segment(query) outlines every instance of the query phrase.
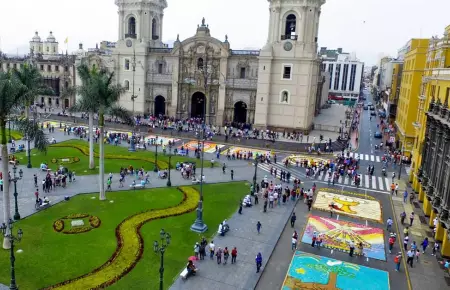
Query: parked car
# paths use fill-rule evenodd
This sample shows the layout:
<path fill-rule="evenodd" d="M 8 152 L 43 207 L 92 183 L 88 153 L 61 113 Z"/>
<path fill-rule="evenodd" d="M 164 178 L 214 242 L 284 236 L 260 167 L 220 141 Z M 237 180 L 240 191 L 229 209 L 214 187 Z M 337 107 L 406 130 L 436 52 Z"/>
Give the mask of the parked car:
<path fill-rule="evenodd" d="M 370 106 L 370 110 L 373 111 L 375 110 L 375 108 L 372 104 L 372 106 Z"/>
<path fill-rule="evenodd" d="M 327 100 L 327 104 L 336 104 L 336 101 L 332 100 Z"/>
<path fill-rule="evenodd" d="M 368 106 L 366 105 L 364 105 L 363 108 L 364 110 L 368 110 Z"/>
<path fill-rule="evenodd" d="M 372 116 L 376 116 L 376 112 L 375 111 L 371 111 L 370 114 Z"/>
<path fill-rule="evenodd" d="M 382 134 L 378 131 L 376 131 L 374 135 L 374 138 L 381 139 L 382 138 Z"/>
<path fill-rule="evenodd" d="M 373 106 L 372 102 L 370 102 L 369 101 L 368 106 Z"/>

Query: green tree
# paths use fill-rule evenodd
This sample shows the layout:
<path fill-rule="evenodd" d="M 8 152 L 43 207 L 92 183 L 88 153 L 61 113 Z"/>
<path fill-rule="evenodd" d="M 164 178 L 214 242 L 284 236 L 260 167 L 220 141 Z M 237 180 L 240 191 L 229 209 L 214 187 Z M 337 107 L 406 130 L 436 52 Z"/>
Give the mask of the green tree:
<path fill-rule="evenodd" d="M 109 72 L 105 69 L 99 69 L 97 68 L 89 69 L 86 64 L 82 64 L 78 69 L 78 72 L 88 73 L 82 77 L 82 85 L 76 88 L 76 90 L 81 97 L 75 106 L 75 109 L 80 109 L 89 112 L 93 111 L 94 107 L 99 117 L 98 121 L 100 137 L 99 154 L 99 168 L 100 200 L 105 200 L 106 198 L 104 186 L 105 182 L 104 177 L 104 137 L 105 115 L 113 116 L 119 118 L 126 123 L 132 125 L 134 122 L 131 112 L 116 104 L 125 90 L 125 89 L 114 81 L 114 73 Z"/>
<path fill-rule="evenodd" d="M 0 124 L 1 140 L 0 138 L 1 149 L 3 181 L 3 219 L 6 224 L 11 219 L 10 207 L 10 184 L 8 176 L 9 166 L 7 142 L 6 125 L 9 116 L 18 111 L 23 103 L 24 99 L 22 93 L 24 86 L 12 71 L 0 72 Z M 7 249 L 10 248 L 9 240 L 4 238 L 3 247 Z"/>

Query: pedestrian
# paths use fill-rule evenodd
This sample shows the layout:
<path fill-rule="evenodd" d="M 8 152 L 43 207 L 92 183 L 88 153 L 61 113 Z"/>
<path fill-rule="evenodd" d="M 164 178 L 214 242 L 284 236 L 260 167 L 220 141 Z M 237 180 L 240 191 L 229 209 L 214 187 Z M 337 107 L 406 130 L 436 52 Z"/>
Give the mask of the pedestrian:
<path fill-rule="evenodd" d="M 198 242 L 196 242 L 196 244 L 194 246 L 194 255 L 196 259 L 196 260 L 200 260 L 199 259 L 200 246 Z"/>
<path fill-rule="evenodd" d="M 257 204 L 259 204 L 259 191 L 258 189 L 255 193 L 254 198 L 254 202 L 255 206 Z"/>
<path fill-rule="evenodd" d="M 401 219 L 401 222 L 403 226 L 406 216 L 406 214 L 404 210 L 400 215 Z"/>
<path fill-rule="evenodd" d="M 238 213 L 241 214 L 242 214 L 242 200 L 240 200 Z"/>
<path fill-rule="evenodd" d="M 35 187 L 38 187 L 38 181 L 37 176 L 38 175 L 34 174 L 34 181 Z"/>
<path fill-rule="evenodd" d="M 268 203 L 267 199 L 265 199 L 263 209 L 264 212 L 267 212 L 267 207 Z"/>
<path fill-rule="evenodd" d="M 297 246 L 297 239 L 294 235 L 292 238 L 292 240 L 291 247 L 292 251 L 296 250 Z"/>
<path fill-rule="evenodd" d="M 435 241 L 432 252 L 432 256 L 435 256 L 437 252 L 439 249 L 439 243 L 436 241 Z"/>
<path fill-rule="evenodd" d="M 403 202 L 406 203 L 408 195 L 408 191 L 406 189 L 403 194 Z"/>
<path fill-rule="evenodd" d="M 400 269 L 401 259 L 401 252 L 399 252 L 394 258 L 394 262 L 396 266 L 395 271 L 397 271 L 397 273 Z"/>
<path fill-rule="evenodd" d="M 387 230 L 389 232 L 390 232 L 392 227 L 393 221 L 391 218 L 392 217 L 389 217 L 386 222 Z"/>
<path fill-rule="evenodd" d="M 206 254 L 206 250 L 207 242 L 205 238 L 203 237 L 200 244 L 200 250 L 199 252 L 200 260 L 204 260 L 204 258 Z"/>
<path fill-rule="evenodd" d="M 224 175 L 226 172 L 225 173 L 226 168 L 226 165 L 227 164 L 223 163 L 222 170 Z"/>
<path fill-rule="evenodd" d="M 409 264 L 412 269 L 413 266 L 413 262 L 415 254 L 415 252 L 411 249 L 407 251 L 407 264 Z"/>
<path fill-rule="evenodd" d="M 113 179 L 109 178 L 108 177 L 107 184 L 107 190 L 111 191 L 112 190 L 111 187 L 111 183 L 112 181 L 111 180 Z"/>
<path fill-rule="evenodd" d="M 403 243 L 404 247 L 404 250 L 407 251 L 408 246 L 409 238 L 410 237 L 406 236 L 405 235 Z"/>
<path fill-rule="evenodd" d="M 409 234 L 409 232 L 408 227 L 405 227 L 403 231 L 404 235 L 404 236 L 408 236 Z"/>
<path fill-rule="evenodd" d="M 262 225 L 259 220 L 256 225 L 257 231 L 259 235 L 261 230 Z"/>
<path fill-rule="evenodd" d="M 233 182 L 234 178 L 234 170 L 232 169 L 230 171 L 231 179 Z"/>
<path fill-rule="evenodd" d="M 399 186 L 397 182 L 395 185 L 395 194 L 397 197 L 398 193 Z"/>
<path fill-rule="evenodd" d="M 236 262 L 237 255 L 238 251 L 237 253 L 237 249 L 235 246 L 232 250 L 231 255 L 231 264 L 235 264 Z"/>
<path fill-rule="evenodd" d="M 291 221 L 291 226 L 293 229 L 296 220 L 296 216 L 295 211 L 291 216 L 290 223 Z"/>
<path fill-rule="evenodd" d="M 418 262 L 419 261 L 420 251 L 418 248 L 415 252 L 416 261 Z"/>
<path fill-rule="evenodd" d="M 308 211 L 311 211 L 312 203 L 313 202 L 312 197 L 308 197 L 307 203 L 308 209 Z"/>
<path fill-rule="evenodd" d="M 391 232 L 391 235 L 390 235 L 388 243 L 389 243 L 389 253 L 391 253 L 395 242 L 395 238 L 393 234 Z"/>
<path fill-rule="evenodd" d="M 355 246 L 352 240 L 351 242 L 350 240 L 349 245 L 349 256 L 352 257 L 353 257 L 354 252 L 355 248 Z"/>
<path fill-rule="evenodd" d="M 425 253 L 427 247 L 429 243 L 428 238 L 429 237 L 425 237 L 421 244 L 422 248 L 422 253 Z"/>
<path fill-rule="evenodd" d="M 319 234 L 316 240 L 316 245 L 319 250 L 323 241 L 323 235 L 321 234 Z"/>
<path fill-rule="evenodd" d="M 215 245 L 213 241 L 211 241 L 209 245 L 210 256 L 210 260 L 213 260 L 214 259 L 215 249 Z"/>
<path fill-rule="evenodd" d="M 410 215 L 410 226 L 412 226 L 415 216 L 413 211 Z"/>
<path fill-rule="evenodd" d="M 229 255 L 229 251 L 227 247 L 225 247 L 223 252 L 224 258 L 224 265 L 227 264 L 227 260 L 228 260 L 230 253 Z"/>
<path fill-rule="evenodd" d="M 255 259 L 256 265 L 256 273 L 259 273 L 260 269 L 262 265 L 262 256 L 260 252 L 259 252 L 256 257 Z"/>
<path fill-rule="evenodd" d="M 315 230 L 313 234 L 311 246 L 314 247 L 315 247 L 316 242 L 317 238 L 317 233 Z"/>
<path fill-rule="evenodd" d="M 222 260 L 222 248 L 221 250 L 220 246 L 216 252 L 217 264 L 221 264 Z"/>

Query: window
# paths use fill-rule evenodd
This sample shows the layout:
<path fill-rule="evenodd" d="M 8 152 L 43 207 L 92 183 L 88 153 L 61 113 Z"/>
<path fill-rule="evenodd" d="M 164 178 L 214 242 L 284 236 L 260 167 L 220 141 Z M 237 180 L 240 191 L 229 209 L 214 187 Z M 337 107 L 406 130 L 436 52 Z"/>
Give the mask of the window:
<path fill-rule="evenodd" d="M 199 58 L 197 61 L 197 66 L 198 70 L 203 70 L 203 67 L 204 63 L 202 58 Z"/>
<path fill-rule="evenodd" d="M 153 17 L 152 24 L 152 39 L 155 40 L 159 39 L 158 33 L 157 20 L 154 18 Z"/>
<path fill-rule="evenodd" d="M 44 65 L 40 65 L 40 70 L 43 71 L 44 71 Z"/>
<path fill-rule="evenodd" d="M 58 72 L 59 72 L 59 66 L 57 64 L 55 67 L 55 71 Z"/>
<path fill-rule="evenodd" d="M 136 21 L 134 17 L 130 17 L 128 20 L 128 36 L 131 37 L 135 36 L 136 32 Z"/>
<path fill-rule="evenodd" d="M 124 66 L 125 70 L 130 70 L 130 60 L 129 59 L 125 59 L 125 61 Z"/>
<path fill-rule="evenodd" d="M 283 65 L 282 79 L 287 80 L 291 80 L 292 76 L 292 65 Z"/>
<path fill-rule="evenodd" d="M 447 87 L 446 89 L 445 102 L 443 103 L 448 104 L 450 93 L 450 87 Z"/>
<path fill-rule="evenodd" d="M 163 73 L 163 64 L 161 63 L 159 64 L 158 65 L 158 73 L 161 74 Z"/>
<path fill-rule="evenodd" d="M 334 67 L 334 64 L 329 64 L 328 69 L 329 75 L 330 73 L 330 79 L 329 88 L 331 91 L 332 85 L 332 80 L 331 80 Z"/>
<path fill-rule="evenodd" d="M 290 95 L 289 91 L 285 90 L 283 90 L 282 92 L 281 90 L 280 97 L 280 103 L 285 104 L 289 104 L 290 99 Z"/>
<path fill-rule="evenodd" d="M 124 88 L 128 91 L 130 88 L 129 82 L 130 81 L 126 80 L 124 82 Z"/>
<path fill-rule="evenodd" d="M 343 73 L 341 89 L 342 91 L 346 91 L 347 90 L 347 86 L 348 70 L 349 64 L 344 64 Z"/>
<path fill-rule="evenodd" d="M 356 70 L 357 66 L 356 64 L 352 64 L 351 71 L 350 80 L 349 89 L 350 91 L 354 91 L 355 87 L 354 88 L 356 77 Z"/>
<path fill-rule="evenodd" d="M 340 73 L 341 68 L 341 64 L 337 64 L 336 67 L 335 77 L 334 84 L 334 90 L 339 90 Z"/>
<path fill-rule="evenodd" d="M 53 52 L 56 53 L 56 47 L 53 47 Z"/>
<path fill-rule="evenodd" d="M 290 14 L 286 17 L 285 30 L 285 38 L 283 39 L 291 39 L 291 35 L 295 35 L 296 29 L 296 17 L 294 14 Z"/>
<path fill-rule="evenodd" d="M 17 69 L 17 64 L 14 63 L 13 65 L 13 69 Z"/>
<path fill-rule="evenodd" d="M 48 53 L 49 51 L 49 47 L 47 45 L 46 50 Z"/>
<path fill-rule="evenodd" d="M 240 70 L 240 77 L 241 79 L 245 79 L 246 77 L 246 69 L 245 67 L 241 67 Z"/>
<path fill-rule="evenodd" d="M 51 72 L 52 71 L 51 66 L 52 65 L 47 65 L 47 71 Z"/>
<path fill-rule="evenodd" d="M 66 90 L 69 86 L 69 84 L 67 80 L 65 83 L 65 88 Z"/>
<path fill-rule="evenodd" d="M 68 72 L 69 71 L 69 67 L 67 66 L 65 66 L 65 72 Z"/>

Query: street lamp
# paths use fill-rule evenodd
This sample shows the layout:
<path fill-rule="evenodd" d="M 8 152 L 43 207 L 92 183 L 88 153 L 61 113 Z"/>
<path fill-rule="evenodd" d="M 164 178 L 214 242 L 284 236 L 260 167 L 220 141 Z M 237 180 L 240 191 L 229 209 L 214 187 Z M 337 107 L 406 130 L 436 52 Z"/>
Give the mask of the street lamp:
<path fill-rule="evenodd" d="M 255 169 L 253 179 L 253 190 L 251 194 L 254 195 L 255 189 L 256 191 L 257 176 L 258 160 L 258 153 L 256 153 L 255 162 Z"/>
<path fill-rule="evenodd" d="M 11 119 L 9 119 L 8 122 L 9 138 L 8 143 L 12 143 L 11 130 Z"/>
<path fill-rule="evenodd" d="M 157 135 L 155 138 L 155 145 L 156 149 L 155 156 L 155 161 L 154 172 L 158 172 L 157 160 L 158 154 L 158 145 L 157 141 L 158 137 Z"/>
<path fill-rule="evenodd" d="M 170 187 L 171 187 L 171 165 L 172 149 L 172 142 L 170 142 L 169 145 L 169 155 L 168 172 L 168 177 L 167 186 Z"/>
<path fill-rule="evenodd" d="M 18 290 L 18 288 L 16 284 L 15 273 L 15 268 L 14 263 L 15 265 L 14 246 L 14 242 L 18 242 L 22 239 L 23 233 L 22 229 L 18 229 L 17 236 L 12 235 L 13 224 L 13 220 L 11 218 L 8 222 L 7 226 L 4 222 L 0 228 L 5 238 L 5 239 L 9 239 L 10 245 L 10 255 L 11 271 L 11 275 L 10 290 Z"/>
<path fill-rule="evenodd" d="M 18 194 L 17 189 L 17 181 L 22 179 L 23 175 L 23 171 L 21 168 L 19 171 L 19 176 L 16 176 L 17 167 L 14 163 L 13 170 L 13 176 L 14 176 L 11 180 L 13 183 L 14 181 L 14 191 L 15 205 L 15 209 L 14 220 L 20 220 L 20 215 L 18 211 L 18 203 L 17 198 Z"/>
<path fill-rule="evenodd" d="M 157 240 L 154 241 L 153 248 L 155 253 L 160 253 L 161 257 L 160 258 L 160 270 L 159 268 L 160 276 L 160 290 L 163 290 L 163 283 L 164 263 L 164 254 L 166 249 L 169 245 L 171 240 L 171 236 L 170 234 L 165 232 L 164 229 L 161 229 L 160 234 L 160 238 L 161 242 L 159 244 Z"/>
<path fill-rule="evenodd" d="M 197 217 L 194 223 L 190 228 L 193 231 L 199 233 L 204 233 L 208 228 L 206 224 L 204 223 L 203 218 L 203 180 L 204 158 L 204 153 L 205 131 L 205 127 L 203 127 L 202 132 L 201 139 L 202 137 L 202 145 L 200 149 L 201 151 L 201 163 L 200 184 L 200 198 L 197 209 Z"/>

